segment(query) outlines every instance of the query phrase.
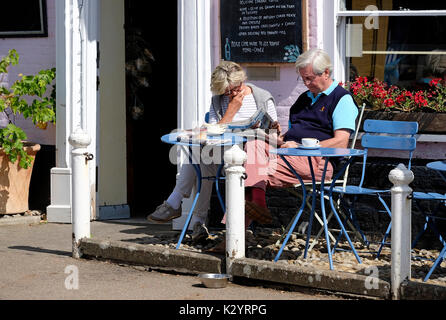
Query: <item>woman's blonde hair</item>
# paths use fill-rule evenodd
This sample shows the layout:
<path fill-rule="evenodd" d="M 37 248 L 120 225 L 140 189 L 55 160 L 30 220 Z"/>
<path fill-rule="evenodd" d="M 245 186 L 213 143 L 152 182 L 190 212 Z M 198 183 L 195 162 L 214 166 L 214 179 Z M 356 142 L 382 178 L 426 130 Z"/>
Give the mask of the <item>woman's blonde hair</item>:
<path fill-rule="evenodd" d="M 212 74 L 211 79 L 211 90 L 214 95 L 223 95 L 230 84 L 239 84 L 245 81 L 247 78 L 246 74 L 242 67 L 236 63 L 231 61 L 222 61 L 215 69 Z"/>
<path fill-rule="evenodd" d="M 330 58 L 328 54 L 324 50 L 316 48 L 314 48 L 305 52 L 299 56 L 296 62 L 295 66 L 298 73 L 300 68 L 301 69 L 306 67 L 312 65 L 313 70 L 314 74 L 319 75 L 323 74 L 328 68 L 329 72 L 329 75 L 331 75 L 333 70 L 333 66 Z"/>

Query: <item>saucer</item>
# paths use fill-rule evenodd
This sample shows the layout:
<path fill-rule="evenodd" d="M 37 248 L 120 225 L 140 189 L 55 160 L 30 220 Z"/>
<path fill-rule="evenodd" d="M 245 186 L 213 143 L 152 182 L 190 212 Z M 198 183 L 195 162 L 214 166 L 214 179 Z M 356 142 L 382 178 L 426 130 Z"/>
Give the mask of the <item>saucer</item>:
<path fill-rule="evenodd" d="M 319 143 L 318 145 L 312 146 L 307 147 L 307 146 L 300 145 L 298 148 L 303 149 L 310 150 L 317 149 L 321 148 L 320 147 Z"/>

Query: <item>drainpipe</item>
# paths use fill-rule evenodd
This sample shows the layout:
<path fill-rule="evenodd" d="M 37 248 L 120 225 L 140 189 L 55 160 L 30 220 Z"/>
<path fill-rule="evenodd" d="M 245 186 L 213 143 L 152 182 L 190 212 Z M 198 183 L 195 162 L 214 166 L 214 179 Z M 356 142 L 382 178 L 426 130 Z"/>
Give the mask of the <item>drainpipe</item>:
<path fill-rule="evenodd" d="M 403 164 L 399 164 L 396 168 L 390 171 L 389 175 L 389 179 L 394 185 L 391 189 L 391 221 L 392 225 L 391 234 L 391 296 L 394 301 L 400 299 L 400 289 L 403 282 L 411 278 L 411 200 L 412 190 L 408 185 L 413 181 L 414 177 L 412 171 L 408 170 Z"/>
<path fill-rule="evenodd" d="M 232 264 L 234 259 L 245 257 L 245 192 L 244 188 L 245 170 L 243 165 L 247 157 L 246 153 L 236 144 L 224 152 L 226 179 L 226 273 L 232 274 Z"/>

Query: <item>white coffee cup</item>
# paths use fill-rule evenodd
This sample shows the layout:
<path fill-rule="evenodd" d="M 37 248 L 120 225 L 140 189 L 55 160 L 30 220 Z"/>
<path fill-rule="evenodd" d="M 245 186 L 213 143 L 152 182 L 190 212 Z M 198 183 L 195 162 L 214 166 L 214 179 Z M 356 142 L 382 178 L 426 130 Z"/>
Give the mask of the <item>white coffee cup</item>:
<path fill-rule="evenodd" d="M 319 145 L 319 140 L 315 138 L 303 138 L 302 137 L 301 142 L 304 147 L 315 147 Z"/>

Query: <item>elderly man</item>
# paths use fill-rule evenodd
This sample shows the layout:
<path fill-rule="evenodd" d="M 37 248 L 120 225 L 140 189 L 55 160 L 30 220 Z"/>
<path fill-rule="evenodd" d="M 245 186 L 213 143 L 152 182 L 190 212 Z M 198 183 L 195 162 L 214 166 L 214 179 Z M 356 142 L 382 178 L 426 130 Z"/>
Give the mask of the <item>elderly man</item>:
<path fill-rule="evenodd" d="M 295 148 L 299 146 L 302 138 L 315 138 L 319 140 L 321 147 L 330 147 L 347 148 L 351 132 L 355 130 L 355 121 L 358 114 L 358 109 L 350 93 L 339 85 L 337 81 L 331 79 L 332 69 L 331 61 L 327 53 L 319 49 L 312 49 L 300 55 L 296 62 L 296 69 L 308 90 L 300 95 L 290 110 L 289 121 L 289 130 L 282 136 L 283 140 L 282 148 Z M 245 184 L 247 191 L 246 199 L 255 205 L 254 215 L 270 216 L 265 199 L 266 186 L 279 187 L 288 186 L 299 182 L 281 158 L 269 152 L 270 147 L 267 142 L 259 140 L 248 141 L 245 148 L 248 156 L 245 166 L 247 177 Z M 307 157 L 286 157 L 289 162 L 304 181 L 311 181 L 311 173 Z M 312 164 L 316 179 L 320 181 L 323 171 L 325 161 L 322 157 L 312 157 Z M 325 178 L 330 179 L 333 173 L 333 166 L 329 162 Z M 246 215 L 251 216 L 248 210 Z"/>

